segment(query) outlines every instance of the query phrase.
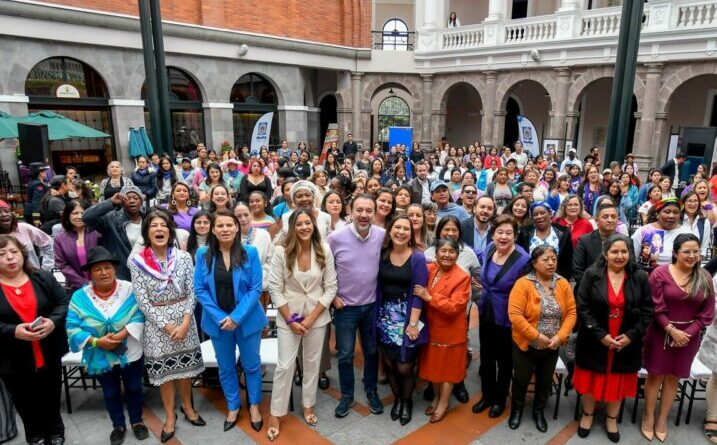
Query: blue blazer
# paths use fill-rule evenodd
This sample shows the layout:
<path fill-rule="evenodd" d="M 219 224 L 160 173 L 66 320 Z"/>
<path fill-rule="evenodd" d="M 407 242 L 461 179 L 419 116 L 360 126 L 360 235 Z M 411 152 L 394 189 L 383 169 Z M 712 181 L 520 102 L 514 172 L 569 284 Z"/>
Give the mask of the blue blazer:
<path fill-rule="evenodd" d="M 220 321 L 228 316 L 239 325 L 237 329 L 243 337 L 261 332 L 268 323 L 264 310 L 259 301 L 262 290 L 262 270 L 258 252 L 254 246 L 244 245 L 248 260 L 240 267 L 232 267 L 234 293 L 236 302 L 236 308 L 228 314 L 218 306 L 214 275 L 215 259 L 212 258 L 211 267 L 207 269 L 206 258 L 207 250 L 206 246 L 199 248 L 196 255 L 196 260 L 194 280 L 195 294 L 203 308 L 201 324 L 202 330 L 211 337 L 218 337 L 220 333 Z"/>

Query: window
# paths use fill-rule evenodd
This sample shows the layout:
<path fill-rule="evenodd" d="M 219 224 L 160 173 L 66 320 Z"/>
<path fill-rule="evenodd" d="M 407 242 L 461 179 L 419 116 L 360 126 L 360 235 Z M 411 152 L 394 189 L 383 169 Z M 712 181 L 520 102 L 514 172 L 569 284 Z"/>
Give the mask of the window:
<path fill-rule="evenodd" d="M 388 143 L 388 129 L 392 126 L 397 126 L 406 127 L 410 126 L 410 110 L 408 104 L 401 98 L 397 96 L 390 96 L 382 101 L 378 110 L 378 138 L 384 145 Z"/>
<path fill-rule="evenodd" d="M 278 100 L 276 92 L 272 84 L 264 77 L 255 73 L 249 73 L 240 77 L 235 83 L 230 94 L 230 100 L 234 106 L 233 116 L 234 138 L 234 147 L 240 147 L 244 144 L 250 145 L 255 123 L 264 113 L 277 111 Z M 270 145 L 276 145 L 278 141 L 278 117 L 275 112 L 272 122 L 270 134 Z"/>
<path fill-rule="evenodd" d="M 27 96 L 57 97 L 57 88 L 62 85 L 69 84 L 76 88 L 80 98 L 110 98 L 105 83 L 94 69 L 81 61 L 64 57 L 48 58 L 40 62 L 31 69 L 26 80 L 25 89 Z"/>
<path fill-rule="evenodd" d="M 408 28 L 405 22 L 397 18 L 392 18 L 385 23 L 382 29 L 382 49 L 386 50 L 401 51 L 407 51 L 409 48 L 409 37 Z"/>

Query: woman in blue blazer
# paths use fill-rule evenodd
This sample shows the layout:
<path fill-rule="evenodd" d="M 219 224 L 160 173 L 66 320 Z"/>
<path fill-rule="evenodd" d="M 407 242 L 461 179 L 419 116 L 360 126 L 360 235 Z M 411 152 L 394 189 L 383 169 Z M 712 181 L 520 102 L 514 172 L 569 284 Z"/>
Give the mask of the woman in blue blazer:
<path fill-rule="evenodd" d="M 262 331 L 267 324 L 267 319 L 259 300 L 262 290 L 262 269 L 257 249 L 250 245 L 242 246 L 239 222 L 231 212 L 222 209 L 215 212 L 211 226 L 211 234 L 208 245 L 197 250 L 194 281 L 195 293 L 203 308 L 201 328 L 211 339 L 217 358 L 220 382 L 228 405 L 228 414 L 224 426 L 224 431 L 231 429 L 236 423 L 241 405 L 235 350 L 238 345 L 247 383 L 251 426 L 256 431 L 260 431 L 263 424 L 259 410 L 262 394 L 260 347 Z"/>

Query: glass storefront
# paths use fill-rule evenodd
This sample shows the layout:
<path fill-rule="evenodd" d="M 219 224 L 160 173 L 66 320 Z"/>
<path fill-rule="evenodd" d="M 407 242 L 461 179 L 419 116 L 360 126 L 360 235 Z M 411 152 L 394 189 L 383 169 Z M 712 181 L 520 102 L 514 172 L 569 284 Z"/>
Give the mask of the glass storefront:
<path fill-rule="evenodd" d="M 276 113 L 278 103 L 275 90 L 269 81 L 259 74 L 249 73 L 239 78 L 232 88 L 230 99 L 234 106 L 233 114 L 234 146 L 239 147 L 250 144 L 253 130 L 257 120 L 264 114 L 270 112 L 275 112 L 272 123 L 269 141 L 272 148 L 280 144 L 279 137 L 278 117 Z"/>

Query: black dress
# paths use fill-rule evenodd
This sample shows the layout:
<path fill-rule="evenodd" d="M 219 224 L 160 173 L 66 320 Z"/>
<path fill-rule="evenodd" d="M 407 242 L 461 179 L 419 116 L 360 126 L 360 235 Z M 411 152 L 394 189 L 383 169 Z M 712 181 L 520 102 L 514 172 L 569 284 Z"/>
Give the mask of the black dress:
<path fill-rule="evenodd" d="M 377 309 L 377 340 L 386 357 L 392 360 L 398 360 L 403 342 L 405 324 L 410 315 L 410 308 L 408 308 L 408 297 L 411 285 L 412 273 L 410 256 L 402 266 L 394 266 L 388 258 L 380 260 L 379 274 L 380 290 L 382 295 L 381 304 Z M 407 361 L 413 361 L 416 354 L 416 348 L 410 348 L 407 357 Z"/>

